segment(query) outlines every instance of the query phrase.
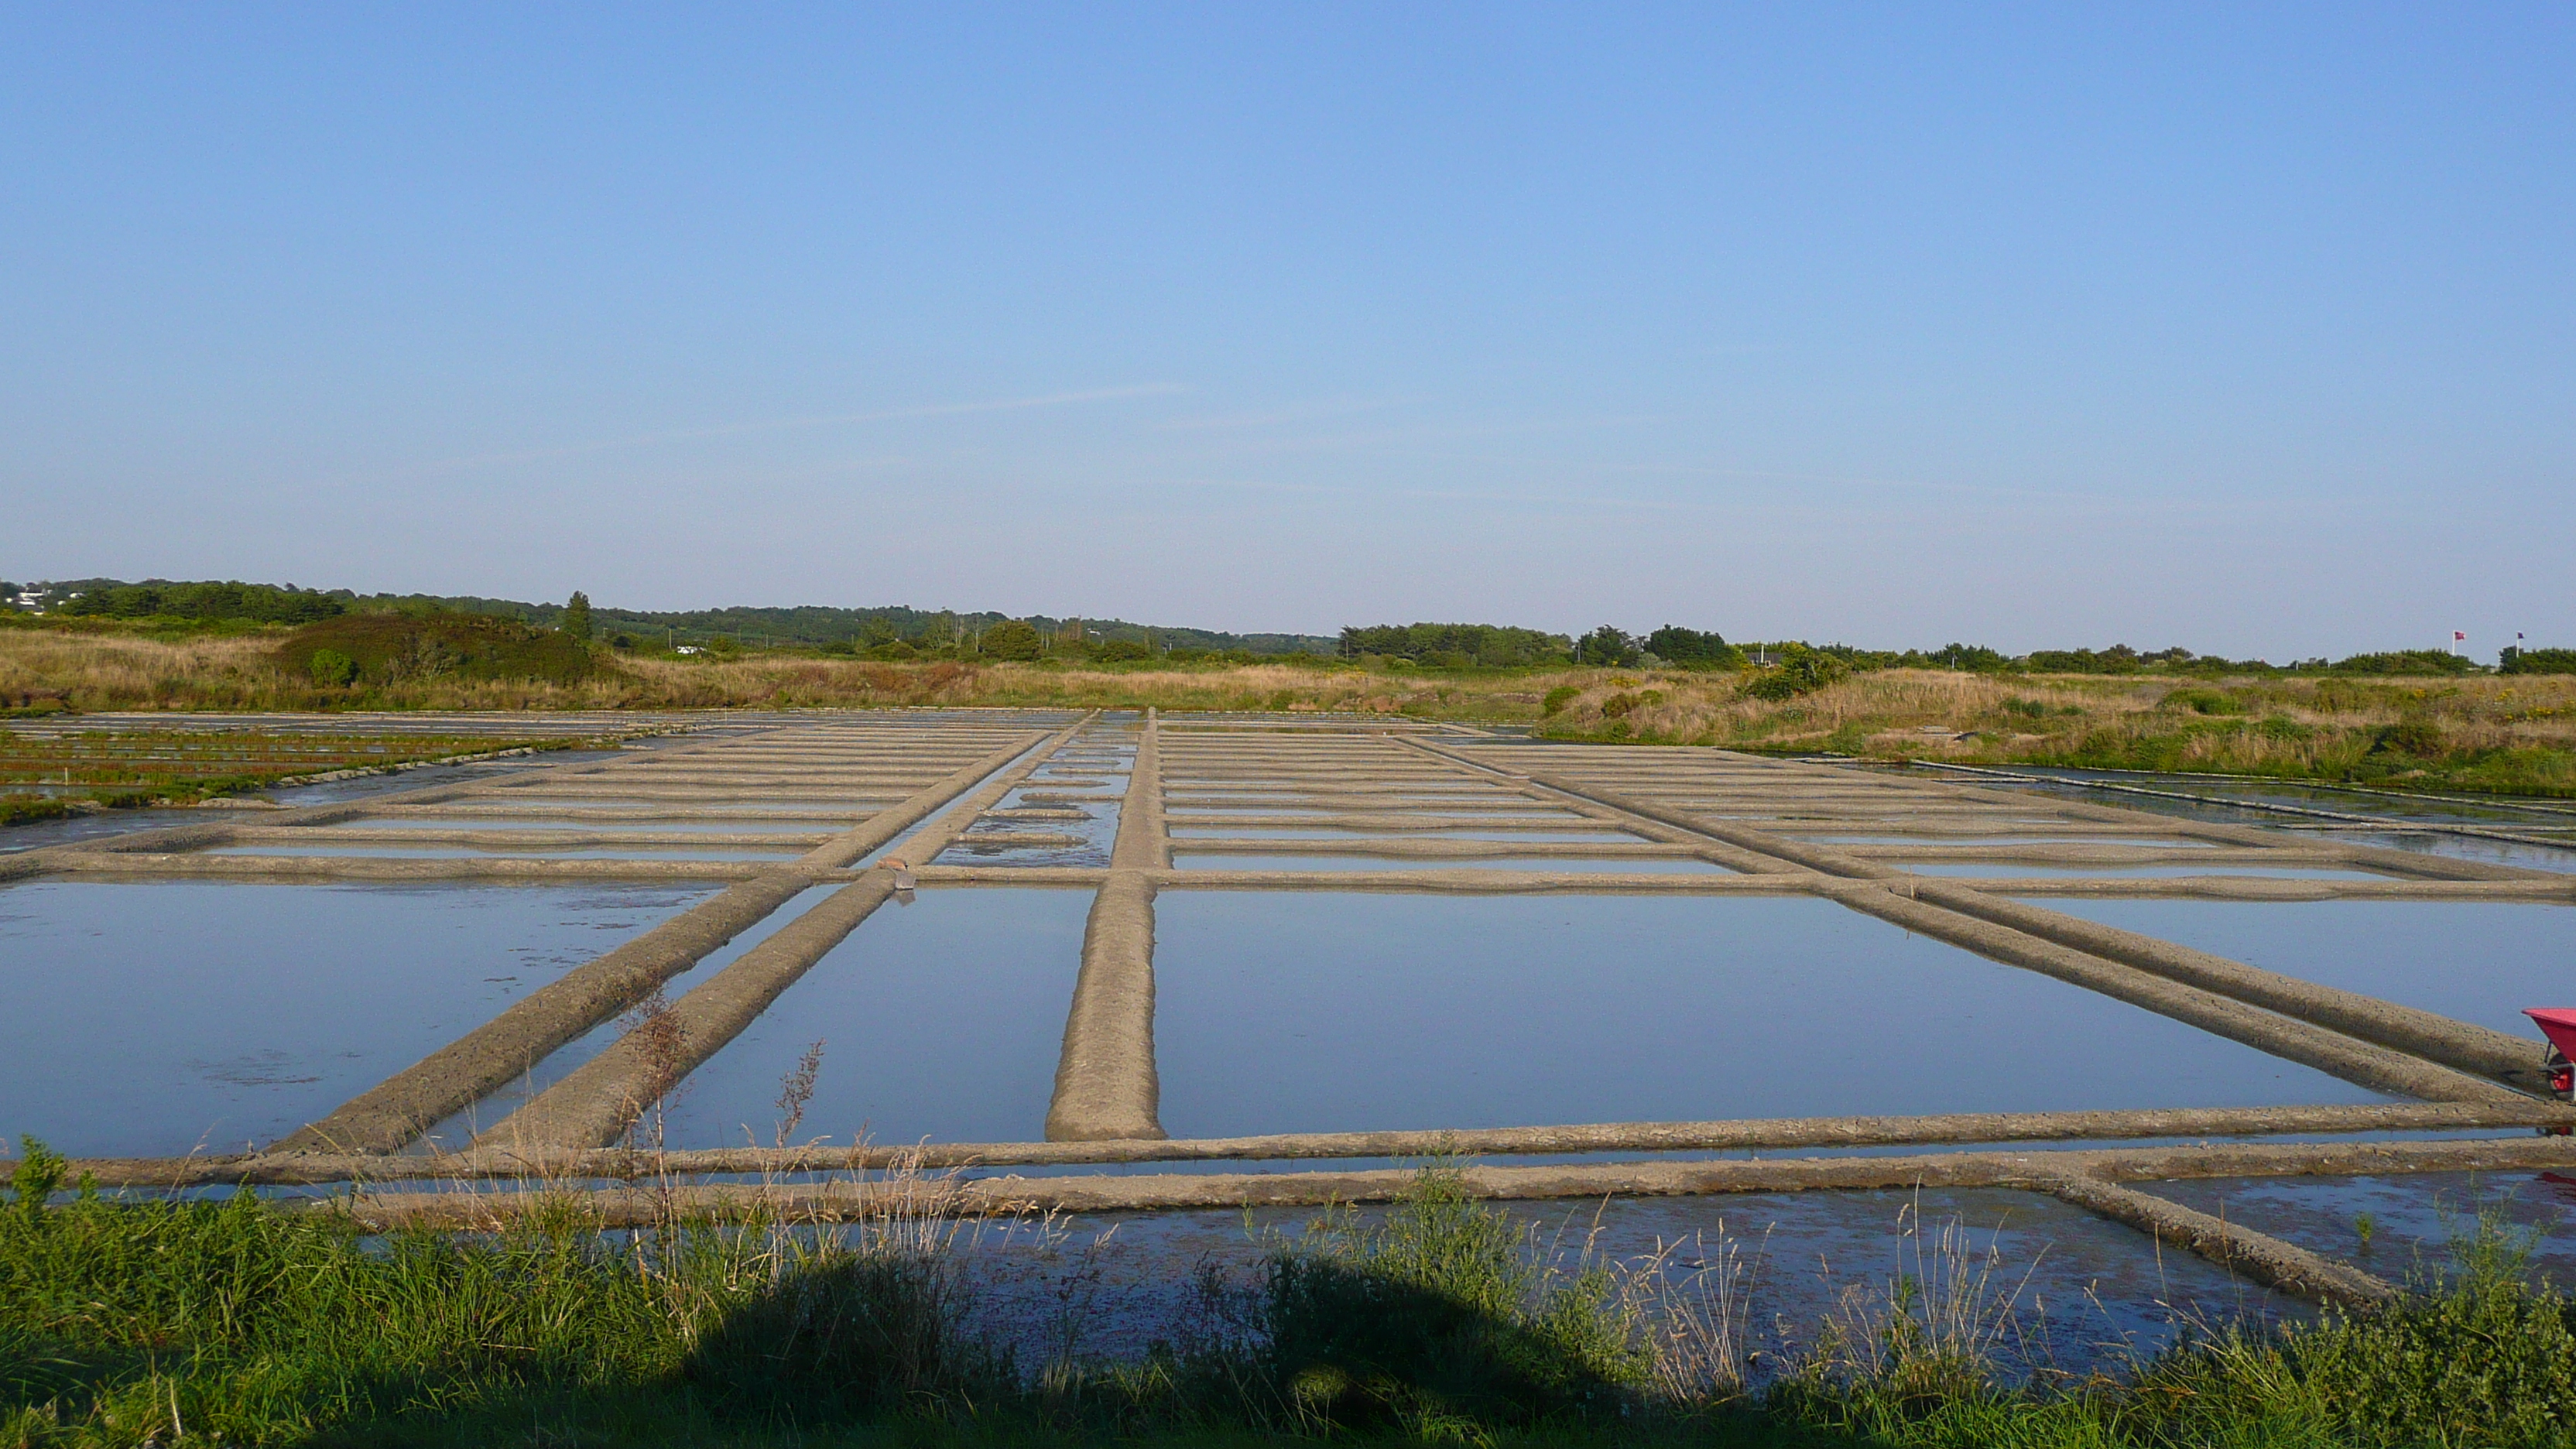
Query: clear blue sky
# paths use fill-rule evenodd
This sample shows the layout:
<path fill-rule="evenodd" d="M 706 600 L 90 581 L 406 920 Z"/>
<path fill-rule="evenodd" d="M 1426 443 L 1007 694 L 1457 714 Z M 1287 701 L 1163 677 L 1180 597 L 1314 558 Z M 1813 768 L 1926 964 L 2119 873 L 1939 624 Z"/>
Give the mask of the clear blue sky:
<path fill-rule="evenodd" d="M 2441 642 L 2576 639 L 2576 6 L 1296 6 L 1022 7 L 10 6 L 0 17 L 0 577 L 203 576 L 647 605 L 906 602 L 1270 630 L 1427 618 L 1916 644 L 2164 644 L 2276 658 Z"/>

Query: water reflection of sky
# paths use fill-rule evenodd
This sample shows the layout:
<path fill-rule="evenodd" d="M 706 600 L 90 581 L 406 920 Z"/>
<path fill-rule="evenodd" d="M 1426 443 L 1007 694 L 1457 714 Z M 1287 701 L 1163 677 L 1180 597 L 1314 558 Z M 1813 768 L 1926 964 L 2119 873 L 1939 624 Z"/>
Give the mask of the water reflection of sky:
<path fill-rule="evenodd" d="M 282 885 L 192 881 L 141 883 L 35 881 L 0 889 L 0 1028 L 12 1046 L 0 1055 L 0 1131 L 32 1133 L 69 1155 L 152 1156 L 262 1144 L 320 1116 L 487 1020 L 510 1002 L 705 897 L 708 888 L 625 885 Z"/>
<path fill-rule="evenodd" d="M 1175 1136 L 1815 1115 L 2246 1105 L 2379 1100 L 2348 1083 L 2062 982 L 1986 960 L 1813 898 L 1486 897 L 1190 891 L 1164 893 L 1157 902 L 1158 1045 L 1165 1125 Z"/>
<path fill-rule="evenodd" d="M 2510 902 L 2392 901 L 2239 902 L 2194 900 L 2108 900 L 2050 897 L 2031 904 L 2166 940 L 2290 975 L 2481 1024 L 2532 1041 L 2535 1059 L 2542 1048 L 2523 1007 L 2576 1005 L 2576 907 Z"/>

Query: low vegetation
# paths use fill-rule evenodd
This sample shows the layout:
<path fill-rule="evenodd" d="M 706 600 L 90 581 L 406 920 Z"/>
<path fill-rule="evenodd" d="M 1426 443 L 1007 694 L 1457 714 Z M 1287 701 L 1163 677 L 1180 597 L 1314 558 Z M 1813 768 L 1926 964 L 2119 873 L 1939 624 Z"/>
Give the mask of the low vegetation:
<path fill-rule="evenodd" d="M 1640 677 L 1613 675 L 1561 702 L 1544 727 L 1549 735 L 2008 766 L 2016 764 L 2210 773 L 2365 783 L 2392 788 L 2463 790 L 2550 796 L 2576 796 L 2576 677 L 2539 675 L 2374 679 L 2330 675 L 2185 684 L 2118 678 L 2021 678 L 1906 670 L 1853 673 L 1791 689 L 1794 662 L 1737 687 L 1666 676 L 1653 706 L 1617 710 Z"/>
<path fill-rule="evenodd" d="M 1205 1266 L 1166 1338 L 1141 1359 L 1101 1360 L 1078 1353 L 1080 1298 L 1064 1300 L 1062 1346 L 1028 1362 L 987 1328 L 982 1287 L 1013 1252 L 1056 1253 L 1065 1235 L 1051 1224 L 960 1216 L 942 1181 L 899 1172 L 858 1223 L 790 1223 L 758 1208 L 727 1221 L 670 1216 L 644 1231 L 603 1231 L 575 1194 L 539 1197 L 475 1234 L 365 1236 L 334 1208 L 298 1212 L 243 1192 L 225 1201 L 114 1201 L 64 1182 L 62 1164 L 30 1142 L 0 1221 L 0 1442 L 19 1446 L 492 1444 L 1239 1443 L 1361 1438 L 1414 1442 L 1912 1446 L 2513 1446 L 2563 1443 L 2576 1424 L 2576 1347 L 2567 1300 L 2526 1280 L 2520 1245 L 2486 1222 L 2395 1306 L 2298 1325 L 2199 1325 L 2163 1354 L 2068 1375 L 2015 1354 L 2017 1295 L 1952 1227 L 1915 1250 L 1910 1271 L 1846 1297 L 1810 1352 L 1767 1367 L 1752 1353 L 1753 1267 L 1731 1246 L 1697 1242 L 1625 1263 L 1547 1244 L 1466 1193 L 1456 1172 L 1435 1166 L 1387 1213 L 1325 1212 L 1300 1236 L 1271 1236 L 1251 1274 Z"/>
<path fill-rule="evenodd" d="M 569 632 L 480 615 L 349 614 L 292 630 L 174 633 L 152 624 L 41 620 L 0 627 L 0 716 L 124 710 L 588 709 L 1017 706 L 1362 712 L 1534 728 L 1554 738 L 1845 753 L 1869 758 L 2191 771 L 2546 795 L 2576 795 L 2576 674 L 2544 672 L 2360 674 L 2338 664 L 2303 672 L 2212 673 L 2201 659 L 2133 655 L 2127 667 L 2096 675 L 1995 671 L 1964 645 L 1941 651 L 1960 667 L 1892 666 L 1858 651 L 1794 643 L 1741 647 L 1675 628 L 1640 641 L 1598 629 L 1577 644 L 1630 664 L 1485 665 L 1473 651 L 1519 648 L 1512 642 L 1412 625 L 1421 658 L 1369 649 L 1346 657 L 1152 651 L 1133 641 L 1076 645 L 1026 627 L 986 630 L 993 652 L 921 651 L 898 639 L 860 652 L 752 648 L 730 638 L 692 655 L 579 640 Z M 1644 645 L 1701 653 L 1684 668 Z"/>
<path fill-rule="evenodd" d="M 484 735 L 452 735 L 159 730 L 72 730 L 44 732 L 0 726 L 0 826 L 61 818 L 77 810 L 185 803 L 349 771 L 379 771 L 424 762 L 570 747 L 586 742 L 560 739 L 524 740 Z"/>
<path fill-rule="evenodd" d="M 397 688 L 408 683 L 448 680 L 464 684 L 521 681 L 573 686 L 600 671 L 592 649 L 571 633 L 495 616 L 446 612 L 423 614 L 386 612 L 342 615 L 296 630 L 277 645 L 276 662 L 290 677 L 300 673 L 322 688 L 342 688 L 362 683 Z"/>

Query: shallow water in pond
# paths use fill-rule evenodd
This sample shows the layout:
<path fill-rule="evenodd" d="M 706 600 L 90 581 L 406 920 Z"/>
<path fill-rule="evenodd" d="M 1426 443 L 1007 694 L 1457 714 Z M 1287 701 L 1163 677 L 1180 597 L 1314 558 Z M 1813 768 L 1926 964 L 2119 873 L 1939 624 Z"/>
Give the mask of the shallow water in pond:
<path fill-rule="evenodd" d="M 369 830 L 520 830 L 543 831 L 601 828 L 696 834 L 774 834 L 790 836 L 830 834 L 836 827 L 830 822 L 799 823 L 768 821 L 691 821 L 608 823 L 593 817 L 370 817 L 342 824 L 360 825 Z"/>
<path fill-rule="evenodd" d="M 910 905 L 889 901 L 786 991 L 741 1035 L 688 1076 L 666 1118 L 670 1146 L 713 1147 L 772 1142 L 782 1084 L 811 1042 L 825 1042 L 820 1074 L 797 1140 L 822 1136 L 845 1144 L 864 1131 L 876 1141 L 1033 1141 L 1042 1137 L 1092 891 L 978 888 L 921 892 Z"/>
<path fill-rule="evenodd" d="M 2168 940 L 2306 980 L 2359 992 L 2486 1026 L 2532 1041 L 2537 1056 L 2540 1038 L 2521 1008 L 2535 1006 L 2576 1006 L 2576 908 L 2525 903 L 2409 901 L 2236 902 L 2189 900 L 2108 900 L 2047 898 L 2030 904 Z"/>
<path fill-rule="evenodd" d="M 1209 838 L 1303 840 L 1342 840 L 1385 837 L 1411 839 L 1457 839 L 1508 842 L 1565 843 L 1640 843 L 1646 838 L 1617 830 L 1567 829 L 1502 830 L 1466 827 L 1431 830 L 1373 831 L 1363 827 L 1314 829 L 1271 827 L 1236 828 L 1210 826 L 1173 828 L 1169 833 L 1176 842 Z"/>
<path fill-rule="evenodd" d="M 1517 871 L 1650 874 L 1691 873 L 1735 874 L 1726 868 L 1703 860 L 1667 857 L 1606 858 L 1504 857 L 1467 858 L 1342 855 L 1279 855 L 1175 850 L 1174 868 L 1192 870 L 1336 871 L 1408 871 L 1469 868 Z"/>
<path fill-rule="evenodd" d="M 1815 844 L 1854 845 L 1934 845 L 1946 847 L 1978 847 L 2079 844 L 2163 848 L 2215 848 L 2215 842 L 2186 840 L 2178 837 L 2067 834 L 2027 834 L 1995 836 L 1910 834 L 1857 835 L 1820 834 L 1801 830 L 1787 830 L 1780 833 Z"/>
<path fill-rule="evenodd" d="M 1819 900 L 1798 898 L 1485 897 L 1172 891 L 1157 900 L 1158 1049 L 1164 1126 L 1178 1138 L 1283 1132 L 1784 1116 L 2363 1102 L 2381 1099 L 2364 1089 L 2061 982 L 1976 957 Z"/>
<path fill-rule="evenodd" d="M 715 847 L 699 849 L 676 847 L 636 847 L 602 848 L 553 846 L 437 847 L 334 845 L 326 840 L 310 845 L 272 845 L 217 847 L 201 853 L 215 856 L 288 857 L 333 856 L 384 858 L 449 859 L 539 857 L 573 859 L 729 861 L 791 860 L 802 854 L 802 850 L 753 847 Z"/>
<path fill-rule="evenodd" d="M 1764 1370 L 1815 1347 L 1819 1331 L 1847 1291 L 1881 1303 L 1893 1278 L 1940 1273 L 1945 1230 L 1972 1274 L 1992 1257 L 1991 1292 L 2010 1303 L 2014 1328 L 1998 1352 L 2006 1370 L 2108 1368 L 2173 1340 L 2178 1322 L 2305 1319 L 2314 1311 L 2184 1252 L 2153 1253 L 2136 1232 L 2041 1195 L 1999 1190 L 1904 1192 L 1812 1192 L 1501 1205 L 1501 1211 L 1571 1268 L 1588 1240 L 1600 1258 L 1632 1263 L 1671 1243 L 1681 1247 L 1669 1260 L 1685 1273 L 1703 1262 L 1723 1262 L 1731 1241 L 1752 1299 L 1748 1317 Z M 1206 1263 L 1237 1285 L 1253 1282 L 1268 1246 L 1298 1237 L 1318 1209 L 1269 1208 L 1077 1217 L 1053 1254 L 1001 1242 L 981 1250 L 984 1322 L 1000 1330 L 1030 1366 L 1044 1363 L 1070 1333 L 1077 1352 L 1111 1358 L 1140 1358 L 1157 1339 L 1172 1340 L 1190 1321 L 1195 1273 Z M 1354 1214 L 1361 1224 L 1381 1223 L 1389 1210 L 1370 1206 Z"/>
<path fill-rule="evenodd" d="M 2478 1240 L 2483 1216 L 2505 1244 L 2529 1253 L 2520 1265 L 2527 1279 L 2548 1278 L 2563 1290 L 2576 1282 L 2576 1177 L 2564 1173 L 2519 1171 L 2482 1174 L 2409 1174 L 2372 1177 L 2186 1180 L 2145 1185 L 2157 1195 L 2253 1228 L 2400 1283 L 2420 1274 L 2447 1274 L 2459 1266 L 2456 1250 Z"/>
<path fill-rule="evenodd" d="M 2572 822 L 2567 817 L 2519 806 L 2553 806 L 2560 802 L 2446 802 L 2177 777 L 2109 776 L 2075 777 L 2081 772 L 2061 772 L 2047 785 L 1990 781 L 2001 788 L 2065 795 L 2155 815 L 2278 830 L 2283 838 L 2389 848 L 2559 872 L 2576 871 L 2576 839 L 2555 845 L 2549 836 L 2514 842 L 2405 828 L 2405 822 L 2466 825 L 2482 830 L 2528 835 L 2535 829 Z M 2315 819 L 2254 808 L 2267 803 L 2395 822 L 2387 833 L 2364 830 L 2307 830 L 2296 828 Z M 2097 782 L 2172 792 L 2164 797 L 2095 788 Z M 2244 805 L 2212 803 L 2240 799 Z"/>
<path fill-rule="evenodd" d="M 2100 878 L 2246 877 L 2284 879 L 2336 879 L 2383 880 L 2390 877 L 2377 872 L 2345 869 L 2248 866 L 2184 863 L 2141 866 L 2096 865 L 2080 866 L 2051 866 L 2005 861 L 1923 862 L 1905 861 L 1885 863 L 1913 874 L 1984 878 L 2043 877 Z"/>
<path fill-rule="evenodd" d="M 478 1132 L 502 1124 L 510 1113 L 593 1058 L 627 1032 L 633 1024 L 631 1014 L 621 1014 L 601 1023 L 547 1056 L 491 1094 L 432 1127 L 405 1150 L 415 1152 L 451 1151 L 465 1147 Z M 837 883 L 809 888 L 663 984 L 664 999 L 675 1001 L 843 887 Z"/>
<path fill-rule="evenodd" d="M 13 1045 L 0 1055 L 0 1133 L 30 1132 L 70 1155 L 143 1156 L 236 1150 L 291 1132 L 481 1023 L 517 998 L 705 897 L 708 888 L 628 885 L 280 885 L 193 881 L 111 884 L 43 880 L 0 889 L 0 1030 Z"/>

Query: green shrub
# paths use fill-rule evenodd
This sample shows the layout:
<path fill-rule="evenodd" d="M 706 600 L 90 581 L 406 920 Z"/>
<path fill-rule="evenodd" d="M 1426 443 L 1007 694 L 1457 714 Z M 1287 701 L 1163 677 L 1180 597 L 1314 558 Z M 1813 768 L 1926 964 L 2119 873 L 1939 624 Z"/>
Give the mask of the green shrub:
<path fill-rule="evenodd" d="M 1482 625 L 1418 623 L 1407 626 L 1387 625 L 1343 628 L 1337 653 L 1347 660 L 1379 655 L 1426 661 L 1431 655 L 1462 656 L 1477 664 L 1492 667 L 1508 667 L 1560 662 L 1567 657 L 1569 641 L 1563 637 L 1525 629 Z M 1250 656 L 1240 651 L 1227 651 L 1230 662 L 1249 662 Z"/>
<path fill-rule="evenodd" d="M 2286 1360 L 2353 1443 L 2401 1445 L 2432 1444 L 2557 1445 L 2576 1441 L 2576 1333 L 2571 1333 L 2564 1299 L 2528 1287 L 2523 1274 L 2531 1243 L 2508 1234 L 2497 1220 L 2488 1219 L 2451 1244 L 2453 1276 L 2447 1283 L 2421 1274 L 2410 1297 L 2389 1309 L 2338 1320 L 2290 1338 Z"/>
<path fill-rule="evenodd" d="M 603 670 L 587 647 L 559 631 L 496 615 L 432 611 L 417 613 L 377 612 L 346 614 L 298 629 L 279 646 L 275 657 L 281 668 L 323 683 L 342 666 L 327 663 L 326 655 L 348 661 L 351 679 L 363 679 L 377 686 L 395 686 L 444 678 L 467 680 L 534 680 L 559 684 L 576 683 Z"/>
<path fill-rule="evenodd" d="M 2443 650 L 2418 649 L 2354 655 L 2335 662 L 2330 667 L 2336 674 L 2391 676 L 2459 675 L 2475 672 L 2479 667 L 2466 657 Z"/>
<path fill-rule="evenodd" d="M 2427 759 L 2440 757 L 2447 752 L 2447 742 L 2441 727 L 2427 719 L 2413 718 L 2383 728 L 2376 732 L 2371 749 L 2373 754 L 2392 753 Z"/>
<path fill-rule="evenodd" d="M 1005 661 L 1028 661 L 1037 659 L 1041 651 L 1041 639 L 1036 629 L 1024 621 L 1006 620 L 983 632 L 979 651 L 987 658 Z"/>
<path fill-rule="evenodd" d="M 1577 686 L 1561 685 L 1547 691 L 1542 700 L 1542 712 L 1546 715 L 1555 715 L 1580 695 L 1581 691 Z"/>
<path fill-rule="evenodd" d="M 70 806 L 60 800 L 38 795 L 0 795 L 0 827 L 65 818 L 72 813 Z"/>
<path fill-rule="evenodd" d="M 1104 642 L 1094 647 L 1092 654 L 1096 660 L 1113 663 L 1146 661 L 1153 657 L 1153 650 L 1141 641 L 1117 639 Z"/>
<path fill-rule="evenodd" d="M 2000 707 L 2004 713 L 2021 717 L 2035 719 L 2046 717 L 2050 712 L 2049 707 L 2040 700 L 2013 696 L 2004 701 Z"/>
<path fill-rule="evenodd" d="M 1600 712 L 1605 719 L 1622 719 L 1639 707 L 1643 701 L 1638 694 L 1622 692 L 1613 694 L 1601 703 Z"/>
<path fill-rule="evenodd" d="M 1793 642 L 1780 650 L 1774 667 L 1761 671 L 1743 686 L 1741 692 L 1753 698 L 1774 702 L 1784 701 L 1834 684 L 1847 677 L 1850 671 L 1846 663 L 1833 655 Z"/>
<path fill-rule="evenodd" d="M 2508 648 L 2502 653 L 2500 672 L 2508 674 L 2576 674 L 2576 649 L 2561 648 L 2528 649 Z"/>
<path fill-rule="evenodd" d="M 2169 691 L 2158 703 L 2158 707 L 2189 711 L 2204 716 L 2242 714 L 2242 703 L 2233 696 L 2215 689 L 2192 688 Z"/>
<path fill-rule="evenodd" d="M 359 674 L 359 667 L 356 660 L 336 649 L 323 648 L 315 651 L 307 663 L 308 672 L 316 684 L 328 687 L 345 687 L 355 682 Z"/>

